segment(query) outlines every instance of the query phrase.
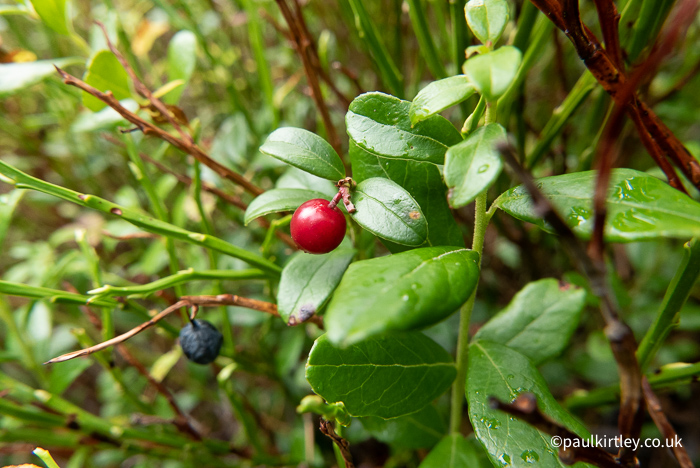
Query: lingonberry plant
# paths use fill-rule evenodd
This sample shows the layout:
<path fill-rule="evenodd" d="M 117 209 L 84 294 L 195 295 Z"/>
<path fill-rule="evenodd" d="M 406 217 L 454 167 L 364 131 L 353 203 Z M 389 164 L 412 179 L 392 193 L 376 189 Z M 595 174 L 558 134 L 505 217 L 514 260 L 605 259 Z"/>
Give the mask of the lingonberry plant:
<path fill-rule="evenodd" d="M 0 321 L 0 463 L 25 463 L 34 451 L 45 463 L 69 467 L 322 466 L 462 467 L 511 466 L 692 466 L 700 457 L 697 441 L 700 309 L 696 281 L 700 273 L 700 163 L 696 158 L 699 51 L 696 1 L 604 0 L 479 0 L 441 2 L 340 0 L 336 2 L 159 0 L 79 3 L 75 16 L 66 0 L 33 0 L 0 7 L 0 240 Z"/>

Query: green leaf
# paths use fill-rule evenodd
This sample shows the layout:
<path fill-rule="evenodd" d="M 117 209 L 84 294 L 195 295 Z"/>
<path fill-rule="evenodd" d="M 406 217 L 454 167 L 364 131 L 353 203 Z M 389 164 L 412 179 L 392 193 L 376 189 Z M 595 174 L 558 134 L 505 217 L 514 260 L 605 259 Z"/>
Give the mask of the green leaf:
<path fill-rule="evenodd" d="M 82 63 L 83 59 L 79 57 L 66 58 L 50 60 L 43 60 L 32 62 L 0 64 L 0 96 L 8 95 L 33 85 L 42 81 L 47 77 L 57 73 L 54 65 L 61 68 L 75 64 Z"/>
<path fill-rule="evenodd" d="M 464 467 L 475 468 L 490 468 L 490 464 L 484 464 L 479 456 L 479 449 L 472 444 L 476 443 L 471 439 L 466 439 L 460 434 L 451 434 L 444 437 L 437 446 L 435 446 L 424 460 L 420 463 L 419 468 L 460 468 Z"/>
<path fill-rule="evenodd" d="M 355 253 L 355 249 L 339 248 L 327 254 L 321 255 L 315 255 L 299 252 L 292 258 L 282 271 L 277 297 L 278 310 L 283 320 L 288 323 L 298 323 L 306 321 L 313 314 L 318 313 L 337 286 Z"/>
<path fill-rule="evenodd" d="M 466 61 L 463 67 L 465 74 L 474 85 L 479 93 L 485 97 L 488 102 L 492 102 L 498 99 L 507 90 L 517 74 L 522 58 L 520 50 L 512 46 L 504 46 L 495 51 L 484 54 L 475 55 Z"/>
<path fill-rule="evenodd" d="M 558 448 L 550 446 L 551 436 L 542 433 L 527 423 L 489 406 L 489 398 L 494 397 L 504 402 L 511 402 L 521 393 L 529 392 L 536 396 L 539 409 L 545 414 L 581 437 L 586 438 L 590 436 L 585 427 L 559 405 L 549 391 L 546 383 L 530 360 L 518 352 L 503 345 L 486 341 L 477 340 L 470 344 L 466 395 L 468 402 L 470 420 L 477 438 L 487 451 L 492 462 L 496 466 L 511 464 L 515 466 L 527 466 L 534 463 L 539 467 L 564 467 L 557 455 Z"/>
<path fill-rule="evenodd" d="M 178 80 L 183 80 L 186 84 L 190 79 L 196 66 L 197 44 L 197 38 L 193 32 L 186 30 L 182 30 L 175 34 L 168 45 L 168 76 L 171 81 Z M 176 103 L 184 90 L 183 85 L 168 94 L 167 98 L 167 102 L 172 104 Z"/>
<path fill-rule="evenodd" d="M 285 127 L 278 129 L 271 133 L 260 148 L 261 152 L 322 178 L 336 181 L 345 177 L 345 171 L 342 161 L 331 145 L 316 134 L 300 128 Z"/>
<path fill-rule="evenodd" d="M 509 10 L 507 0 L 470 0 L 465 6 L 465 14 L 468 25 L 476 37 L 484 44 L 488 42 L 495 44 L 501 36 L 509 20 Z"/>
<path fill-rule="evenodd" d="M 410 103 L 382 93 L 367 93 L 356 98 L 352 103 L 346 119 L 350 141 L 349 153 L 352 161 L 353 177 L 357 183 L 373 177 L 381 177 L 393 180 L 407 190 L 420 206 L 429 225 L 428 241 L 432 245 L 464 246 L 463 236 L 453 217 L 446 200 L 447 189 L 436 164 L 443 164 L 446 149 L 462 140 L 461 135 L 447 120 L 436 114 L 412 127 L 409 115 Z M 394 252 L 406 250 L 405 247 L 384 241 L 388 248 Z"/>
<path fill-rule="evenodd" d="M 131 97 L 131 93 L 129 87 L 127 73 L 118 60 L 109 50 L 101 50 L 96 53 L 87 64 L 87 71 L 84 77 L 85 82 L 103 92 L 111 91 L 115 98 L 119 100 L 125 99 Z M 106 107 L 106 104 L 88 93 L 83 92 L 83 103 L 85 107 L 92 111 L 98 111 Z"/>
<path fill-rule="evenodd" d="M 351 199 L 355 206 L 357 211 L 352 214 L 354 220 L 361 226 L 377 236 L 402 245 L 418 246 L 426 242 L 428 231 L 428 226 L 420 207 L 410 194 L 399 185 L 388 179 L 377 177 L 364 180 L 353 190 Z"/>
<path fill-rule="evenodd" d="M 461 140 L 457 131 L 448 121 L 438 116 L 423 121 L 412 127 L 409 115 L 411 103 L 382 93 L 368 93 L 355 98 L 346 115 L 347 134 L 359 147 L 381 158 L 405 160 L 443 164 L 445 152 L 448 146 Z"/>
<path fill-rule="evenodd" d="M 409 112 L 411 124 L 414 125 L 450 107 L 458 104 L 470 97 L 477 91 L 474 85 L 469 81 L 465 75 L 458 75 L 430 83 L 417 94 L 412 103 Z"/>
<path fill-rule="evenodd" d="M 70 35 L 71 31 L 71 27 L 67 12 L 67 0 L 30 0 L 35 10 L 45 24 L 58 33 L 66 35 Z"/>
<path fill-rule="evenodd" d="M 677 238 L 686 239 L 700 235 L 700 204 L 662 181 L 645 173 L 630 169 L 613 169 L 607 199 L 607 214 L 605 230 L 605 239 L 610 242 L 628 242 L 666 238 Z M 566 223 L 583 238 L 589 238 L 593 228 L 593 206 L 592 202 L 597 174 L 594 170 L 538 179 L 538 187 L 552 202 Z M 548 231 L 552 229 L 534 212 L 528 192 L 522 185 L 503 193 L 496 202 L 498 207 L 516 218 L 533 223 Z"/>
<path fill-rule="evenodd" d="M 505 308 L 487 322 L 476 334 L 475 338 L 504 344 L 529 357 L 536 365 L 560 354 L 567 344 L 578 324 L 586 299 L 585 290 L 566 285 L 562 287 L 556 279 L 545 279 L 527 284 Z"/>
<path fill-rule="evenodd" d="M 506 131 L 501 125 L 494 123 L 479 128 L 468 136 L 465 140 L 449 148 L 446 154 L 444 171 L 446 184 L 450 189 L 448 193 L 449 204 L 454 208 L 459 208 L 470 203 L 482 192 L 490 187 L 501 173 L 503 164 L 499 153 L 495 146 L 498 142 L 506 140 Z"/>
<path fill-rule="evenodd" d="M 300 205 L 309 200 L 318 198 L 327 199 L 326 195 L 322 193 L 303 189 L 271 189 L 258 196 L 251 202 L 246 211 L 244 219 L 245 226 L 257 218 L 272 213 L 296 210 Z"/>
<path fill-rule="evenodd" d="M 394 447 L 404 449 L 412 449 L 430 448 L 436 445 L 447 431 L 446 424 L 434 405 L 428 405 L 421 410 L 412 414 L 389 420 L 373 417 L 360 418 L 360 420 L 364 428 L 375 438 Z"/>
<path fill-rule="evenodd" d="M 371 338 L 346 348 L 335 348 L 325 334 L 317 339 L 310 353 L 306 368 L 306 377 L 314 392 L 330 403 L 343 402 L 349 414 L 356 417 L 365 416 L 375 416 L 387 419 L 394 418 L 418 411 L 447 390 L 455 378 L 456 370 L 451 357 L 442 347 L 421 333 L 407 333 Z"/>
<path fill-rule="evenodd" d="M 325 317 L 328 338 L 334 343 L 350 344 L 364 339 L 372 335 L 389 331 L 415 330 L 435 324 L 453 313 L 467 300 L 475 286 L 479 273 L 478 254 L 470 250 L 451 247 L 429 247 L 412 250 L 394 255 L 355 262 L 348 268 L 329 305 Z"/>

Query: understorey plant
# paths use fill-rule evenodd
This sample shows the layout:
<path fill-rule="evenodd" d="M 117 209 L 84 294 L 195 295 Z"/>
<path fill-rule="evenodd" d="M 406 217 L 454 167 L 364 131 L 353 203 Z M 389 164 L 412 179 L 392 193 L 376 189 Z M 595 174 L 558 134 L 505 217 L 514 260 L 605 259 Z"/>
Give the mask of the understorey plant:
<path fill-rule="evenodd" d="M 0 158 L 0 241 L 10 245 L 0 280 L 0 415 L 0 462 L 30 462 L 26 444 L 46 447 L 61 466 L 406 466 L 431 467 L 544 466 L 655 467 L 663 455 L 685 468 L 700 454 L 678 409 L 697 412 L 698 345 L 693 343 L 700 315 L 695 284 L 700 271 L 700 163 L 665 122 L 664 100 L 682 91 L 698 68 L 696 56 L 678 72 L 663 67 L 698 39 L 696 2 L 599 1 L 583 6 L 568 0 L 471 0 L 465 3 L 339 1 L 345 21 L 329 24 L 318 37 L 313 32 L 328 15 L 321 7 L 292 0 L 228 5 L 154 1 L 152 17 L 134 31 L 119 6 L 91 7 L 91 43 L 81 38 L 66 3 L 37 1 L 1 9 L 18 48 L 0 68 L 2 126 L 39 140 L 17 143 Z M 13 58 L 34 54 L 19 33 L 32 19 L 78 56 L 22 62 Z M 50 139 L 35 133 L 22 91 L 41 82 L 49 92 Z M 397 63 L 412 56 L 403 46 L 402 18 L 411 23 L 411 42 L 421 54 L 410 74 Z M 395 45 L 381 33 L 383 7 L 391 10 L 399 37 Z M 330 55 L 342 56 L 341 37 L 363 60 L 329 63 Z M 221 43 L 234 44 L 244 22 L 248 46 L 224 50 Z M 559 103 L 553 109 L 528 102 L 537 94 Z M 264 49 L 271 36 L 292 46 L 288 50 Z M 353 67 L 374 69 L 379 80 L 367 82 Z M 659 74 L 674 84 L 662 94 L 655 90 Z M 576 84 L 549 75 L 580 74 Z M 158 38 L 168 32 L 166 51 L 158 49 Z M 231 66 L 240 67 L 240 80 L 227 75 Z M 292 94 L 302 76 L 309 88 Z M 581 20 L 598 17 L 591 29 Z"/>

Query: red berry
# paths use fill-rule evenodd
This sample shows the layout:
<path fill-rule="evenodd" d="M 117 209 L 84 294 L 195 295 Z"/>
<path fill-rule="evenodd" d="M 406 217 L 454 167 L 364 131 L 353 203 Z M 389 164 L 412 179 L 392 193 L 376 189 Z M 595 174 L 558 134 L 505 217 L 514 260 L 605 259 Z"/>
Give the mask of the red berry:
<path fill-rule="evenodd" d="M 294 213 L 291 222 L 291 236 L 299 248 L 309 253 L 316 254 L 323 254 L 334 250 L 343 240 L 346 230 L 346 218 L 337 207 L 329 208 L 329 201 L 322 199 L 312 199 L 302 204 Z"/>

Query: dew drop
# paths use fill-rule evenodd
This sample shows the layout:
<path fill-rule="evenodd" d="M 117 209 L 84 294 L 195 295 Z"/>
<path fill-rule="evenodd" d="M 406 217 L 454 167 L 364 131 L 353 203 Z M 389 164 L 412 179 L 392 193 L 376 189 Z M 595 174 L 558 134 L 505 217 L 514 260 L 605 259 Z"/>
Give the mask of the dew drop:
<path fill-rule="evenodd" d="M 490 166 L 488 164 L 484 164 L 478 168 L 478 173 L 482 173 L 487 172 Z"/>
<path fill-rule="evenodd" d="M 510 464 L 511 460 L 510 456 L 506 454 L 503 454 L 498 457 L 499 462 L 501 462 L 502 466 L 505 466 Z"/>
<path fill-rule="evenodd" d="M 539 455 L 535 452 L 531 450 L 528 450 L 523 452 L 520 456 L 522 460 L 529 464 L 532 464 L 538 461 L 539 461 Z"/>
<path fill-rule="evenodd" d="M 409 296 L 407 295 L 403 295 L 402 298 L 402 300 L 406 302 L 407 301 L 409 300 Z"/>

